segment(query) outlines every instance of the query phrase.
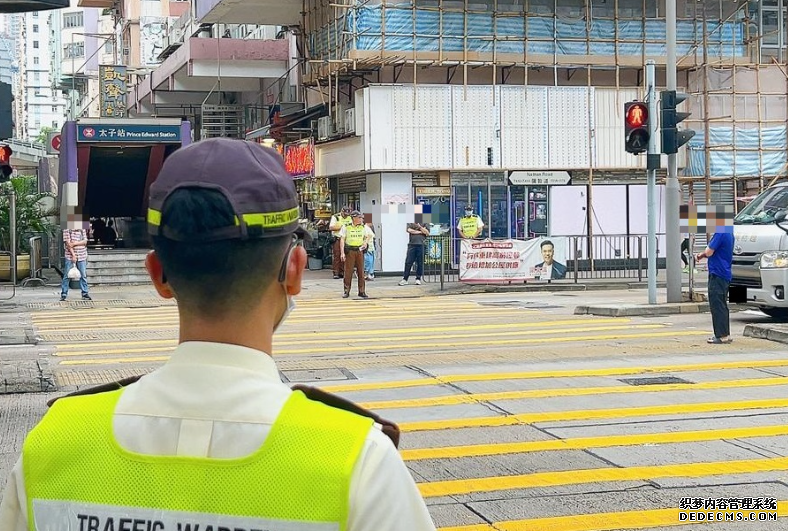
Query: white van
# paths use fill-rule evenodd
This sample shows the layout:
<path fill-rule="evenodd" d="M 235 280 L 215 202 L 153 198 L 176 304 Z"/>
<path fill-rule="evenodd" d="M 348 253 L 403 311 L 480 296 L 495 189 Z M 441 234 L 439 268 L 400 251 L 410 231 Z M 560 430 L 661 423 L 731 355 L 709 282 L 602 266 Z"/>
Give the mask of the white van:
<path fill-rule="evenodd" d="M 786 299 L 786 286 L 788 286 L 788 223 L 785 218 L 788 213 L 788 183 L 777 185 L 766 190 L 760 194 L 735 217 L 734 222 L 735 243 L 733 253 L 732 273 L 733 277 L 730 286 L 730 302 L 735 303 L 744 303 L 757 307 L 769 316 L 780 318 L 788 318 L 788 299 Z"/>

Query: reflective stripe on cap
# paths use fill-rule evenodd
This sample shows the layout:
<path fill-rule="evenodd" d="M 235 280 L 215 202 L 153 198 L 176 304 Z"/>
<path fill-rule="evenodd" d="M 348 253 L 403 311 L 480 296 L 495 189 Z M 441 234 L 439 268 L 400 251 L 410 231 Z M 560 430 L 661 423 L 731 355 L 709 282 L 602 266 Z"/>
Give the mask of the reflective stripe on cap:
<path fill-rule="evenodd" d="M 273 228 L 282 227 L 292 223 L 298 220 L 300 211 L 298 207 L 293 208 L 282 212 L 262 213 L 253 213 L 243 214 L 242 216 L 247 226 L 259 226 L 265 228 Z M 239 225 L 239 219 L 235 216 L 235 224 Z"/>

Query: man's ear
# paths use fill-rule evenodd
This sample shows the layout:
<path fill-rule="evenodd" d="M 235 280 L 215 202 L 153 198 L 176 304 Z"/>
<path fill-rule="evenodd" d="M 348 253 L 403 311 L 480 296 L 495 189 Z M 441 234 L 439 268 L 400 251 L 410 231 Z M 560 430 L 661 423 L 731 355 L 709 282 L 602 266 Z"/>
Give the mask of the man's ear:
<path fill-rule="evenodd" d="M 154 286 L 160 296 L 166 299 L 174 298 L 175 295 L 165 277 L 162 265 L 155 251 L 150 251 L 146 256 L 145 265 Z"/>
<path fill-rule="evenodd" d="M 286 292 L 290 295 L 298 295 L 302 288 L 303 274 L 307 264 L 307 253 L 303 246 L 297 245 L 290 253 L 287 265 L 287 273 L 285 281 Z"/>

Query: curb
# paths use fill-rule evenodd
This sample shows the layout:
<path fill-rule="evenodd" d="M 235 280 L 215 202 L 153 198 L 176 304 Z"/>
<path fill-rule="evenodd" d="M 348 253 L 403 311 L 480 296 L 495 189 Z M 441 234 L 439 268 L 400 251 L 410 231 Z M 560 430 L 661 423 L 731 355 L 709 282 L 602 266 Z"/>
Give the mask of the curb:
<path fill-rule="evenodd" d="M 788 344 L 788 327 L 782 328 L 775 328 L 774 325 L 769 325 L 749 324 L 745 326 L 743 334 L 746 337 L 750 337 L 768 340 L 781 343 Z"/>
<path fill-rule="evenodd" d="M 653 305 L 606 305 L 590 306 L 582 305 L 575 308 L 574 315 L 589 315 L 613 317 L 650 316 L 661 316 L 681 314 L 686 314 L 705 313 L 709 312 L 709 304 L 704 302 L 700 303 L 690 303 L 663 304 Z M 788 342 L 788 333 L 786 333 L 786 342 Z"/>

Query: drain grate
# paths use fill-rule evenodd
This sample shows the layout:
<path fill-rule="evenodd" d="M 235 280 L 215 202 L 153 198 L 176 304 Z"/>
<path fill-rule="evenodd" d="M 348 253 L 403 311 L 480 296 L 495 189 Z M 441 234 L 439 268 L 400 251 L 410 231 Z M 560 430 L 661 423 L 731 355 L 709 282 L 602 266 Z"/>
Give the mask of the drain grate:
<path fill-rule="evenodd" d="M 696 383 L 681 378 L 670 376 L 661 376 L 657 377 L 633 378 L 622 379 L 618 380 L 624 383 L 635 386 L 657 385 L 680 384 L 692 384 Z"/>
<path fill-rule="evenodd" d="M 324 381 L 351 380 L 356 380 L 357 378 L 354 374 L 347 369 L 342 367 L 336 367 L 332 368 L 324 368 L 305 370 L 290 370 L 280 371 L 280 375 L 283 381 L 287 383 L 319 382 Z"/>

